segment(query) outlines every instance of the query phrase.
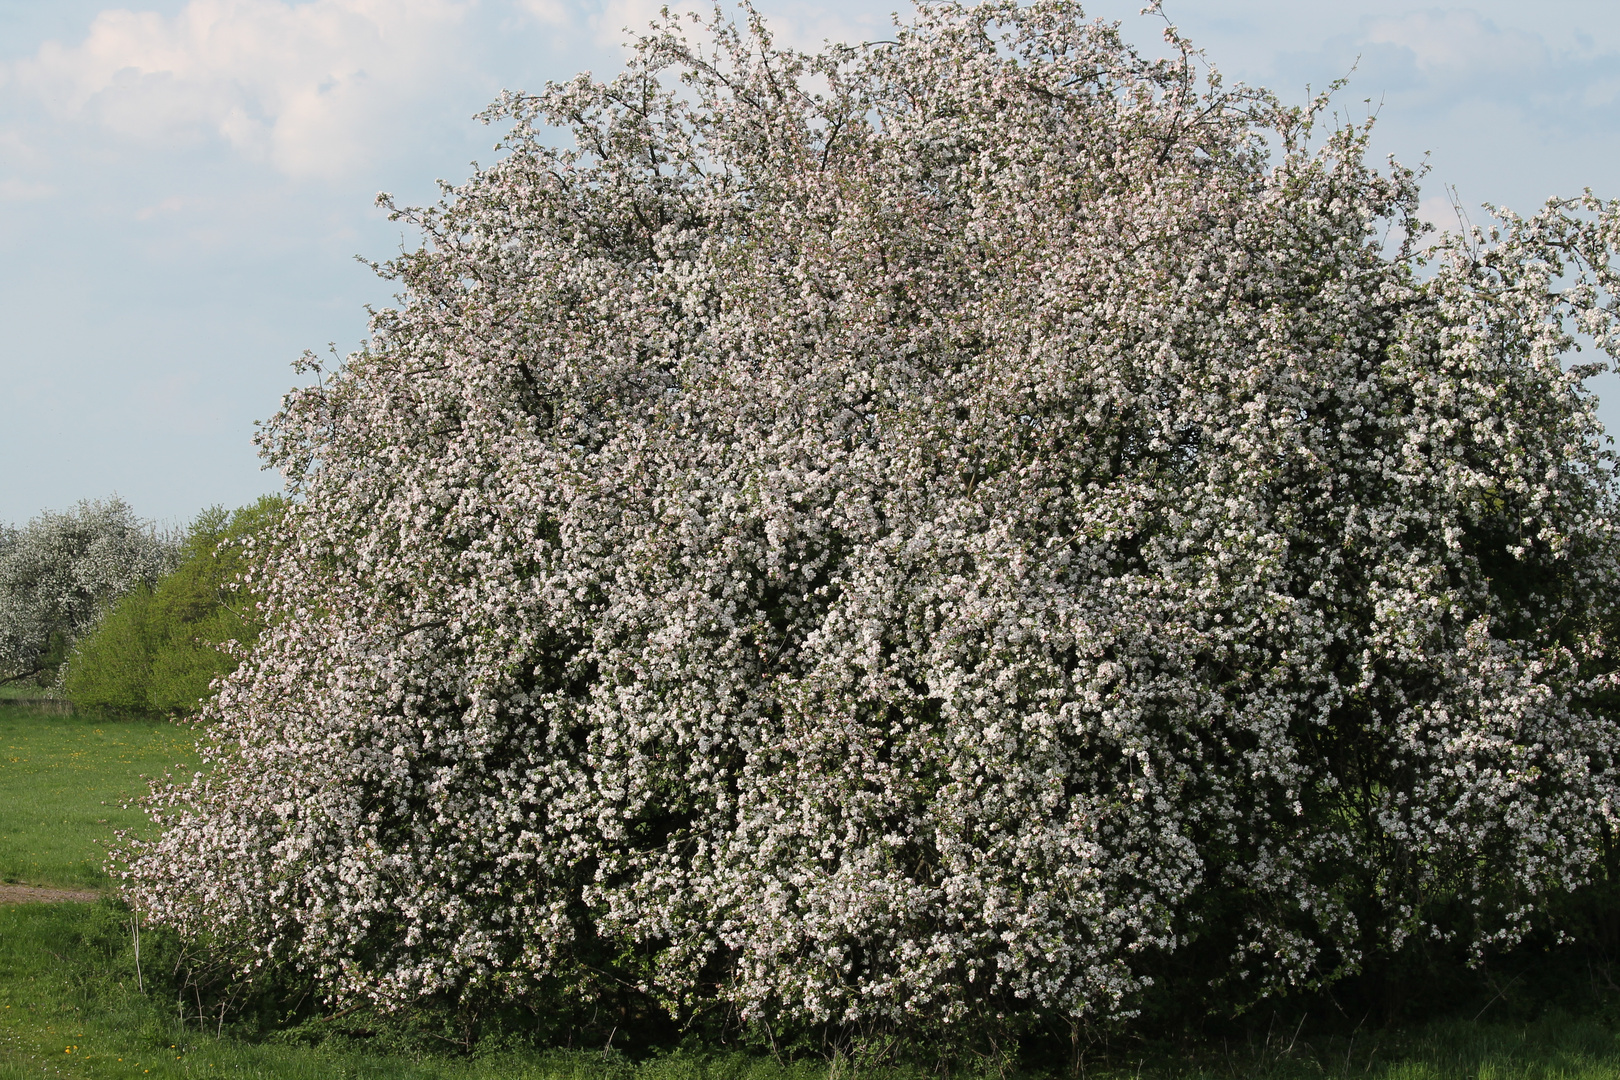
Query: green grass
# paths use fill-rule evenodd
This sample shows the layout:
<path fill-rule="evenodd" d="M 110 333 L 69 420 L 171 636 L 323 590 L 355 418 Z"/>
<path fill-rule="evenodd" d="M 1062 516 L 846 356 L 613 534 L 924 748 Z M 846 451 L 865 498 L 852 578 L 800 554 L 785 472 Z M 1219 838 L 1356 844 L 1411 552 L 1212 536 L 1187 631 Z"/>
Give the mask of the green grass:
<path fill-rule="evenodd" d="M 22 683 L 6 683 L 0 685 L 0 703 L 17 700 L 59 699 L 63 696 L 55 688 L 47 688 L 32 684 Z"/>
<path fill-rule="evenodd" d="M 26 905 L 0 908 L 0 1080 L 16 1077 L 159 1078 L 257 1077 L 267 1080 L 370 1080 L 781 1080 L 811 1080 L 828 1075 L 825 1064 L 780 1065 L 770 1059 L 736 1055 L 661 1058 L 634 1066 L 615 1055 L 592 1052 L 499 1053 L 462 1058 L 378 1053 L 361 1046 L 302 1046 L 221 1038 L 178 1023 L 177 1001 L 138 991 L 125 936 L 124 915 L 108 902 L 97 904 Z"/>
<path fill-rule="evenodd" d="M 109 899 L 98 903 L 0 906 L 0 1080 L 23 1077 L 148 1078 L 258 1077 L 267 1080 L 393 1080 L 855 1080 L 919 1080 L 926 1073 L 910 1068 L 856 1069 L 847 1062 L 779 1062 L 771 1057 L 728 1052 L 665 1055 L 638 1062 L 598 1051 L 507 1051 L 448 1057 L 428 1037 L 406 1044 L 341 1035 L 321 1041 L 321 1025 L 249 1039 L 198 1027 L 193 1009 L 182 1010 L 172 989 L 173 940 L 166 955 L 161 934 L 144 933 L 144 985 L 137 986 L 127 913 Z M 1532 1023 L 1439 1023 L 1404 1031 L 1274 1037 L 1240 1045 L 1120 1046 L 1087 1060 L 1083 1075 L 1101 1080 L 1620 1080 L 1620 1042 L 1610 1027 L 1590 1019 L 1545 1015 Z M 39 884 L 97 888 L 109 884 L 101 864 L 113 828 L 142 826 L 144 817 L 119 805 L 147 790 L 144 777 L 194 767 L 193 732 L 180 725 L 46 714 L 0 702 L 0 877 Z M 951 1075 L 961 1079 L 1001 1075 L 965 1063 Z"/>
<path fill-rule="evenodd" d="M 147 792 L 146 777 L 160 775 L 171 768 L 194 768 L 193 733 L 187 728 L 164 721 L 109 720 L 93 717 L 57 715 L 0 703 L 0 880 L 78 888 L 105 888 L 110 882 L 102 865 L 115 828 L 136 829 L 145 823 L 144 815 L 121 805 Z"/>
<path fill-rule="evenodd" d="M 1317 1040 L 1282 1040 L 1290 1045 L 1223 1047 L 1207 1044 L 1179 1057 L 1143 1053 L 1136 1063 L 1121 1059 L 1089 1075 L 1116 1080 L 1138 1076 L 1145 1080 L 1390 1080 L 1615 1080 L 1620 1077 L 1620 1043 L 1609 1029 L 1588 1020 L 1551 1015 L 1531 1024 L 1513 1025 L 1454 1021 L 1431 1024 L 1409 1031 L 1368 1032 L 1356 1038 L 1337 1035 Z"/>
<path fill-rule="evenodd" d="M 125 913 L 106 900 L 98 904 L 0 906 L 0 1080 L 16 1077 L 143 1078 L 257 1077 L 266 1080 L 385 1080 L 844 1080 L 921 1080 L 925 1073 L 911 1068 L 856 1069 L 846 1062 L 788 1062 L 737 1053 L 665 1055 L 634 1063 L 599 1051 L 508 1052 L 458 1057 L 421 1053 L 389 1053 L 355 1043 L 310 1046 L 275 1040 L 247 1042 L 181 1023 L 175 998 L 137 990 Z M 1147 1047 L 1139 1056 L 1118 1050 L 1111 1060 L 1089 1062 L 1084 1074 L 1092 1080 L 1597 1080 L 1620 1080 L 1620 1044 L 1607 1028 L 1587 1020 L 1550 1016 L 1530 1025 L 1442 1023 L 1408 1032 L 1275 1040 L 1263 1045 L 1197 1047 L 1182 1053 Z M 960 1079 L 998 1074 L 967 1067 L 952 1074 Z"/>

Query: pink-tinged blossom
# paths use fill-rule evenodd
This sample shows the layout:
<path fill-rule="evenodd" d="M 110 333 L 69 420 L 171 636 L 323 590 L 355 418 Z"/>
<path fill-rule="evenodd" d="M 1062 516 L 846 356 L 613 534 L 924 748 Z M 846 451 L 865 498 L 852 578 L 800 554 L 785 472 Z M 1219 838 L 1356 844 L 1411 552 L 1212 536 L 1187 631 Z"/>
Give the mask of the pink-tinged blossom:
<path fill-rule="evenodd" d="M 1609 646 L 1615 588 L 1614 497 L 1592 398 L 1563 363 L 1581 332 L 1613 351 L 1619 206 L 1584 197 L 1425 248 L 1413 171 L 1365 164 L 1366 133 L 1205 74 L 1196 54 L 1149 61 L 1062 0 L 930 5 L 890 43 L 804 55 L 774 47 L 761 24 L 715 24 L 699 46 L 671 22 L 611 84 L 584 77 L 494 107 L 513 126 L 501 158 L 426 210 L 399 211 L 429 242 L 386 266 L 402 300 L 375 317 L 372 342 L 318 387 L 292 393 L 264 440 L 298 496 L 267 569 L 269 631 L 213 704 L 209 769 L 156 795 L 166 832 L 127 851 L 126 895 L 153 920 L 236 946 L 242 966 L 287 961 L 320 975 L 333 997 L 396 1004 L 434 993 L 531 993 L 543 977 L 575 978 L 582 941 L 646 958 L 631 976 L 672 1006 L 715 995 L 756 1016 L 886 1024 L 996 1012 L 1119 1016 L 1169 952 L 1219 941 L 1236 995 L 1318 980 L 1437 925 L 1442 908 L 1476 904 L 1475 947 L 1514 941 L 1541 894 L 1583 881 L 1616 795 Z"/>

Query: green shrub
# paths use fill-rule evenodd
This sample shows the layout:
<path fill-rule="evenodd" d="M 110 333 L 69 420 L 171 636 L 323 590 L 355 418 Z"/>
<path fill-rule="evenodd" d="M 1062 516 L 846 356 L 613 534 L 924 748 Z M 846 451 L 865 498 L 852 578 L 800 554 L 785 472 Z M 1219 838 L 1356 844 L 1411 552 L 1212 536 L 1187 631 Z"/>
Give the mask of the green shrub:
<path fill-rule="evenodd" d="M 209 692 L 212 680 L 234 669 L 237 659 L 226 643 L 250 647 L 259 633 L 256 592 L 239 582 L 253 560 L 253 539 L 265 537 L 286 503 L 280 496 L 268 496 L 231 513 L 217 506 L 202 513 L 186 535 L 177 568 L 152 586 L 141 586 L 121 598 L 93 632 L 73 649 L 64 678 L 64 690 L 76 707 L 124 713 L 190 713 Z"/>

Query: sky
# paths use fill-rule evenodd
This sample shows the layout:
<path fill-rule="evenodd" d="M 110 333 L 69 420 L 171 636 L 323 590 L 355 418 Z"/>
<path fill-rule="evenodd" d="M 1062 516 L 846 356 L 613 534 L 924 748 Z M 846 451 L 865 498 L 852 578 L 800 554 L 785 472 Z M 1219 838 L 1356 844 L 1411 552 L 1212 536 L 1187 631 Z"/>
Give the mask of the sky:
<path fill-rule="evenodd" d="M 657 0 L 142 0 L 120 8 L 98 0 L 0 0 L 0 521 L 24 522 L 42 510 L 118 493 L 146 518 L 182 525 L 208 505 L 238 506 L 281 485 L 256 457 L 253 423 L 274 413 L 304 350 L 350 352 L 366 338 L 366 307 L 389 304 L 393 290 L 360 260 L 384 260 L 417 242 L 373 204 L 381 190 L 408 204 L 431 201 L 438 178 L 457 183 L 490 159 L 497 133 L 472 118 L 504 88 L 535 89 L 587 69 L 606 78 L 623 64 L 625 27 L 645 27 Z M 1377 112 L 1374 153 L 1429 165 L 1424 212 L 1439 224 L 1454 222 L 1448 188 L 1472 211 L 1485 201 L 1529 212 L 1550 195 L 1620 195 L 1620 5 L 1607 0 L 1486 1 L 1434 6 L 1377 0 L 1166 0 L 1165 13 L 1227 78 L 1267 86 L 1291 102 L 1348 75 L 1335 101 L 1352 118 Z M 801 47 L 884 38 L 897 1 L 758 2 L 779 40 Z M 1099 0 L 1086 13 L 1122 22 L 1127 38 L 1157 51 L 1162 22 L 1139 14 L 1140 0 Z M 1620 431 L 1620 379 L 1604 376 L 1597 385 L 1607 426 Z"/>

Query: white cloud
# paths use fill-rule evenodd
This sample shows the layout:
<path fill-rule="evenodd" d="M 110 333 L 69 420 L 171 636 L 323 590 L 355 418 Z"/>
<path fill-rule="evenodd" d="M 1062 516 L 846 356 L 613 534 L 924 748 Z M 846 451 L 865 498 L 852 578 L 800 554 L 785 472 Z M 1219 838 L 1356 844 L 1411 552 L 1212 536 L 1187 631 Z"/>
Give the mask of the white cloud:
<path fill-rule="evenodd" d="M 48 155 L 36 144 L 36 140 L 29 137 L 22 131 L 10 128 L 0 128 L 0 162 L 11 167 L 25 166 L 34 170 L 48 162 Z"/>
<path fill-rule="evenodd" d="M 1422 199 L 1419 205 L 1417 217 L 1422 221 L 1432 226 L 1439 232 L 1460 233 L 1470 225 L 1468 209 L 1457 204 L 1450 193 L 1439 195 L 1432 195 Z"/>
<path fill-rule="evenodd" d="M 32 201 L 48 198 L 54 195 L 56 190 L 52 185 L 12 178 L 0 180 L 0 200 L 9 202 Z"/>
<path fill-rule="evenodd" d="M 645 33 L 666 6 L 684 21 L 694 14 L 705 26 L 714 14 L 713 0 L 517 0 L 518 7 L 545 25 L 572 30 L 585 30 L 598 46 L 627 45 L 632 36 Z M 859 2 L 834 3 L 798 3 L 788 6 L 771 5 L 765 22 L 779 44 L 808 52 L 818 52 L 827 41 L 857 42 L 891 35 L 892 25 L 887 10 Z M 728 3 L 721 5 L 727 15 L 741 19 L 741 13 Z M 700 40 L 705 36 L 694 27 L 691 34 Z M 893 5 L 902 10 L 910 8 L 909 2 Z"/>
<path fill-rule="evenodd" d="M 1582 88 L 1580 104 L 1587 108 L 1605 108 L 1613 106 L 1620 95 L 1620 79 L 1612 76 L 1603 76 L 1593 80 Z"/>
<path fill-rule="evenodd" d="M 135 213 L 136 220 L 143 221 L 148 221 L 160 215 L 178 212 L 184 207 L 185 201 L 177 196 L 171 196 L 158 203 L 142 208 Z"/>
<path fill-rule="evenodd" d="M 1537 17 L 1530 7 L 1518 12 L 1483 2 L 1456 8 L 1405 9 L 1381 0 L 1382 11 L 1361 16 L 1354 31 L 1330 35 L 1317 50 L 1282 57 L 1288 83 L 1319 82 L 1322 71 L 1351 71 L 1350 93 L 1388 104 L 1385 115 L 1396 119 L 1427 113 L 1445 137 L 1438 141 L 1462 145 L 1461 129 L 1467 128 L 1472 139 L 1505 139 L 1505 125 L 1520 124 L 1536 138 L 1608 138 L 1620 123 L 1620 79 L 1615 75 L 1620 58 L 1613 43 L 1567 33 L 1570 24 Z M 1446 116 L 1443 126 L 1432 118 Z"/>
<path fill-rule="evenodd" d="M 666 5 L 665 0 L 605 0 L 599 12 L 591 16 L 589 21 L 596 33 L 598 43 L 608 45 L 627 42 L 631 36 L 646 33 L 654 20 L 660 17 L 661 9 L 668 5 L 670 12 L 684 19 L 693 14 L 706 21 L 712 12 L 712 6 L 707 7 L 698 0 L 677 0 Z"/>
<path fill-rule="evenodd" d="M 1370 43 L 1395 46 L 1409 50 L 1420 72 L 1442 78 L 1517 75 L 1546 66 L 1549 52 L 1541 37 L 1519 30 L 1503 29 L 1471 10 L 1432 10 L 1367 20 L 1363 37 Z"/>
<path fill-rule="evenodd" d="M 563 26 L 572 22 L 569 6 L 561 0 L 519 0 L 519 7 L 543 23 L 555 26 Z"/>
<path fill-rule="evenodd" d="M 299 4 L 274 0 L 192 0 L 176 16 L 108 9 L 95 18 L 84 41 L 71 45 L 47 41 L 34 56 L 11 66 L 14 82 L 38 95 L 58 117 L 88 120 L 136 141 L 165 143 L 221 138 L 241 153 L 294 177 L 335 176 L 348 172 L 375 152 L 382 129 L 458 64 L 453 40 L 472 0 L 311 0 Z"/>

